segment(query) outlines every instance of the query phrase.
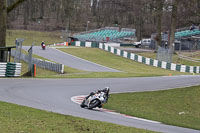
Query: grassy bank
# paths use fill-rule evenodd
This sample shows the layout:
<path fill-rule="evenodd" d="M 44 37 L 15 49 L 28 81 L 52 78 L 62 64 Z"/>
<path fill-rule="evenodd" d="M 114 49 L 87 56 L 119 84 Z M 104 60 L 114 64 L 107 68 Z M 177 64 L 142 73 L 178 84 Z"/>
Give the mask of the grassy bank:
<path fill-rule="evenodd" d="M 199 129 L 200 131 L 200 86 L 195 86 L 197 87 L 190 87 L 178 89 L 160 91 L 152 92 L 144 92 L 132 93 L 116 94 L 112 94 L 110 97 L 108 104 L 105 104 L 104 108 L 115 110 L 124 114 L 126 114 L 138 117 L 162 122 L 166 124 L 174 125 L 178 126 Z"/>
<path fill-rule="evenodd" d="M 23 43 L 23 46 L 31 46 L 34 41 L 37 44 L 35 45 L 40 45 L 43 40 L 46 44 L 52 44 L 60 42 L 62 42 L 62 39 L 60 38 L 61 34 L 61 32 L 47 32 L 35 31 L 19 30 L 7 30 L 7 36 L 6 40 L 7 46 L 15 46 L 15 42 L 16 38 L 21 38 L 25 39 Z"/>
<path fill-rule="evenodd" d="M 71 54 L 96 63 L 99 64 L 115 69 L 122 71 L 122 73 L 93 73 L 94 75 L 93 75 L 95 78 L 95 75 L 104 75 L 106 77 L 110 77 L 108 76 L 115 77 L 132 77 L 151 76 L 167 76 L 170 74 L 174 75 L 178 75 L 189 74 L 187 73 L 182 73 L 174 71 L 171 71 L 159 68 L 153 67 L 140 63 L 135 62 L 129 59 L 124 58 L 102 50 L 95 48 L 68 48 L 66 49 L 58 49 L 60 50 L 67 53 Z"/>
<path fill-rule="evenodd" d="M 102 132 L 108 133 L 106 132 L 120 133 L 124 132 L 129 133 L 153 133 L 153 132 L 145 130 L 137 129 L 135 128 L 122 126 L 105 122 L 101 122 L 92 120 L 83 119 L 81 118 L 64 115 L 48 112 L 22 106 L 7 103 L 3 102 L 0 102 L 0 129 L 1 133 L 55 133 L 80 133 L 97 132 L 104 133 Z"/>

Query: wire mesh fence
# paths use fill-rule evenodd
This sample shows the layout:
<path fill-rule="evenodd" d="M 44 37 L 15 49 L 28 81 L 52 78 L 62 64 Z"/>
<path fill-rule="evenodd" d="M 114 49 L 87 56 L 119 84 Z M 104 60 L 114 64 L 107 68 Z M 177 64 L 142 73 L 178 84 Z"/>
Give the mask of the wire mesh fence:
<path fill-rule="evenodd" d="M 41 68 L 53 71 L 60 73 L 64 73 L 64 65 L 62 64 L 60 64 L 52 62 L 45 60 L 38 59 L 34 58 L 32 58 L 32 64 L 36 64 L 37 67 L 41 67 Z M 30 61 L 29 56 L 22 53 L 21 54 L 20 59 L 28 63 Z M 14 57 L 19 55 L 16 54 L 16 50 L 12 50 L 11 53 L 11 55 Z"/>
<path fill-rule="evenodd" d="M 170 63 L 172 62 L 172 57 L 173 53 L 170 49 L 158 46 L 157 57 L 158 60 L 160 61 L 164 61 Z"/>
<path fill-rule="evenodd" d="M 25 39 L 20 38 L 15 40 L 17 41 L 15 42 L 16 46 L 16 53 L 15 51 L 16 56 L 14 56 L 14 62 L 16 63 L 20 63 L 20 58 L 21 54 L 22 44 L 24 40 Z"/>

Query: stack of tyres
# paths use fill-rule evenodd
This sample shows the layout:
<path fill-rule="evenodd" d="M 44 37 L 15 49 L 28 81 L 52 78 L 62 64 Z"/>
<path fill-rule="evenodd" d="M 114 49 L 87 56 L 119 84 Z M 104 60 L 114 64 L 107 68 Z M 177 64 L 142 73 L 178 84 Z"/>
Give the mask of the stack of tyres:
<path fill-rule="evenodd" d="M 9 77 L 13 77 L 20 76 L 21 72 L 21 63 L 12 63 L 8 62 L 7 65 L 6 71 L 6 75 L 4 76 Z"/>
<path fill-rule="evenodd" d="M 0 77 L 5 77 L 6 71 L 7 63 L 0 63 Z"/>

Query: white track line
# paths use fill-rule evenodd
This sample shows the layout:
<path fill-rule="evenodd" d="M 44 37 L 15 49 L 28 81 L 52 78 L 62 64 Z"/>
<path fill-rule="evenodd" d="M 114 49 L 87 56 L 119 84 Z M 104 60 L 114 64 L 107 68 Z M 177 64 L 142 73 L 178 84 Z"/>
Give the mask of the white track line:
<path fill-rule="evenodd" d="M 117 111 L 111 110 L 100 108 L 95 108 L 95 110 L 97 110 L 108 113 L 116 115 L 118 115 L 132 119 L 134 119 L 147 122 L 158 124 L 162 122 L 160 122 L 154 121 L 141 118 L 139 118 L 127 115 L 119 113 L 115 112 Z M 78 104 L 81 104 L 83 100 L 86 96 L 87 95 L 82 95 L 78 96 L 75 96 L 71 97 L 71 101 L 72 101 Z"/>

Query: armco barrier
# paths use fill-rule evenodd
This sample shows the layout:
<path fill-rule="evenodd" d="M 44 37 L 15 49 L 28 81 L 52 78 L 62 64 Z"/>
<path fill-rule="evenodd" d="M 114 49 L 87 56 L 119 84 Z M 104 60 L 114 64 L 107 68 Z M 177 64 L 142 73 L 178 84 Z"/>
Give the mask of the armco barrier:
<path fill-rule="evenodd" d="M 77 42 L 73 42 L 71 45 L 75 46 L 92 47 L 96 47 L 101 49 L 123 57 L 126 58 L 148 65 L 165 69 L 170 70 L 182 72 L 195 73 L 200 73 L 200 67 L 198 66 L 190 66 L 177 64 L 165 62 L 163 61 L 159 61 L 155 59 L 148 58 L 132 53 L 127 52 L 116 48 L 111 46 L 110 47 L 108 43 L 103 44 L 105 43 L 89 42 L 85 42 L 75 41 Z"/>
<path fill-rule="evenodd" d="M 60 64 L 44 60 L 33 58 L 32 59 L 32 64 L 36 64 L 37 67 L 39 67 L 53 71 L 60 73 L 64 73 L 64 65 L 62 64 Z M 22 60 L 26 62 L 28 62 L 28 55 L 26 55 L 22 53 L 21 54 L 21 58 L 20 56 L 21 60 Z M 12 56 L 15 56 L 15 50 L 12 50 L 11 53 Z"/>
<path fill-rule="evenodd" d="M 13 63 L 7 62 L 9 63 L 0 63 L 0 77 L 14 77 L 21 76 L 21 63 Z"/>

